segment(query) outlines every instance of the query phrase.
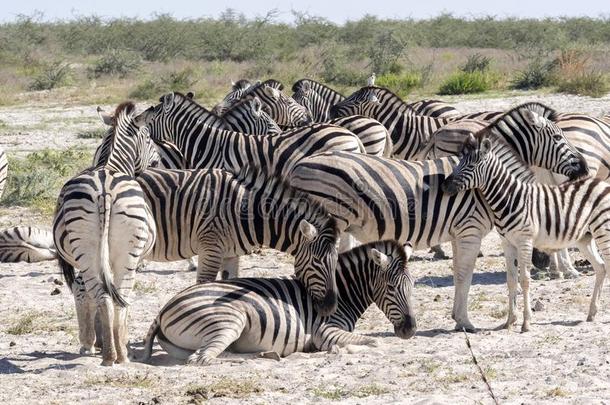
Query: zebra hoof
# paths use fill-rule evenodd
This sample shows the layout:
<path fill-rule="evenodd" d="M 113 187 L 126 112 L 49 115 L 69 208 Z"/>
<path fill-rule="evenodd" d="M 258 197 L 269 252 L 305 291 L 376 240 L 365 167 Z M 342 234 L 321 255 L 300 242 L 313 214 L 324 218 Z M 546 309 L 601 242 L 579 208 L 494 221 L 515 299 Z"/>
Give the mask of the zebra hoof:
<path fill-rule="evenodd" d="M 88 347 L 82 346 L 79 351 L 80 354 L 83 355 L 93 355 L 96 353 L 96 349 L 95 346 Z"/>
<path fill-rule="evenodd" d="M 188 365 L 201 366 L 211 365 L 212 364 L 214 359 L 206 355 L 202 355 L 195 353 L 188 357 L 187 362 Z"/>
<path fill-rule="evenodd" d="M 579 277 L 580 275 L 581 274 L 577 271 L 573 269 L 566 269 L 563 273 L 563 277 L 566 279 L 574 279 Z"/>
<path fill-rule="evenodd" d="M 101 363 L 102 366 L 108 367 L 112 367 L 114 365 L 115 361 L 116 360 L 110 359 L 106 360 L 103 360 Z"/>

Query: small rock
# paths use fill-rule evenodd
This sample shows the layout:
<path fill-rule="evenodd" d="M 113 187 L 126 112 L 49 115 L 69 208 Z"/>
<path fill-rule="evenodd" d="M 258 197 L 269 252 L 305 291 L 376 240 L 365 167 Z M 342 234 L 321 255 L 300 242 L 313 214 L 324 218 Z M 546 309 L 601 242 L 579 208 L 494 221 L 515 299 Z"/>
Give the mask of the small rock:
<path fill-rule="evenodd" d="M 578 359 L 577 366 L 584 366 L 585 364 L 585 359 L 583 358 L 579 360 Z"/>
<path fill-rule="evenodd" d="M 52 296 L 57 295 L 61 293 L 61 290 L 59 288 L 55 288 L 50 294 Z"/>
<path fill-rule="evenodd" d="M 53 283 L 60 286 L 64 285 L 64 282 L 61 280 L 57 278 L 56 277 L 53 281 Z"/>
<path fill-rule="evenodd" d="M 440 294 L 438 294 L 434 297 L 433 301 L 435 302 L 439 302 L 441 299 L 441 298 Z"/>
<path fill-rule="evenodd" d="M 53 282 L 55 278 L 56 277 L 50 277 L 45 281 L 49 282 Z"/>
<path fill-rule="evenodd" d="M 12 347 L 16 346 L 16 342 L 15 341 L 11 341 L 9 344 L 10 347 Z"/>
<path fill-rule="evenodd" d="M 536 299 L 533 306 L 533 311 L 537 312 L 541 312 L 545 310 L 545 307 L 543 303 L 538 299 Z"/>

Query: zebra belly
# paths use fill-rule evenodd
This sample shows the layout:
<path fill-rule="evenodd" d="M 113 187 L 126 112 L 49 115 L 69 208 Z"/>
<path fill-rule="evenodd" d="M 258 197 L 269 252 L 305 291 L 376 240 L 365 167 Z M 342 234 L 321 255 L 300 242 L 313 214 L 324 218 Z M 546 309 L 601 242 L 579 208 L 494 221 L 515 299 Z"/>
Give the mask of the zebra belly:
<path fill-rule="evenodd" d="M 238 340 L 232 344 L 229 350 L 236 353 L 251 353 L 267 351 L 272 351 L 276 352 L 282 356 L 287 356 L 295 352 L 301 352 L 306 351 L 311 345 L 311 334 L 302 334 L 297 337 L 294 333 L 289 333 L 284 329 L 280 330 L 275 340 L 270 336 L 265 336 L 261 341 L 260 336 L 260 329 L 249 328 L 244 330 Z"/>

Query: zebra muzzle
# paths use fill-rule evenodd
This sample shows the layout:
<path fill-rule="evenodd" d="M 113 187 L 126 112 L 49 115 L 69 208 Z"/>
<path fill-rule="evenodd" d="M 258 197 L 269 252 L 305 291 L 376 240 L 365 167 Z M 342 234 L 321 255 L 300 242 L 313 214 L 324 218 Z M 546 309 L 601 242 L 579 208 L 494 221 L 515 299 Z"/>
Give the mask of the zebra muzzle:
<path fill-rule="evenodd" d="M 336 311 L 337 307 L 337 293 L 333 290 L 328 290 L 322 299 L 313 297 L 313 304 L 316 311 L 320 316 L 330 316 Z"/>
<path fill-rule="evenodd" d="M 403 322 L 398 325 L 394 325 L 394 331 L 397 336 L 402 339 L 408 339 L 414 336 L 417 329 L 416 318 L 410 315 L 404 318 Z"/>

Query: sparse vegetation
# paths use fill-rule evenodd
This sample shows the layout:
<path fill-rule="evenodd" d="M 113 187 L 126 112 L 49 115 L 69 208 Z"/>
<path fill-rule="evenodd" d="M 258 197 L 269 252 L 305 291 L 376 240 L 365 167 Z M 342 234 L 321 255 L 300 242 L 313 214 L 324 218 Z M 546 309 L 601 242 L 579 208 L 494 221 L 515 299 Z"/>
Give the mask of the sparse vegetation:
<path fill-rule="evenodd" d="M 94 129 L 84 130 L 80 132 L 77 134 L 77 138 L 84 139 L 102 139 L 107 132 L 107 129 L 103 127 L 99 127 Z"/>
<path fill-rule="evenodd" d="M 420 86 L 422 82 L 422 78 L 421 74 L 412 72 L 402 73 L 398 74 L 390 73 L 379 76 L 376 80 L 376 85 L 383 87 L 387 87 L 401 97 L 406 97 L 410 93 L 413 88 Z"/>
<path fill-rule="evenodd" d="M 100 376 L 90 376 L 84 379 L 84 386 L 108 386 L 126 388 L 136 388 L 147 389 L 153 387 L 158 380 L 159 379 L 153 376 L 148 373 L 127 373 L 117 376 L 110 375 Z"/>
<path fill-rule="evenodd" d="M 558 386 L 554 388 L 547 391 L 546 396 L 550 398 L 561 398 L 569 396 L 569 392 Z"/>
<path fill-rule="evenodd" d="M 343 387 L 317 387 L 312 390 L 313 395 L 320 398 L 336 401 L 346 397 L 348 395 L 348 391 Z"/>
<path fill-rule="evenodd" d="M 55 316 L 52 316 L 48 313 L 37 311 L 27 311 L 13 318 L 6 329 L 6 333 L 12 335 L 23 335 L 35 333 L 64 331 L 69 334 L 74 334 L 75 330 L 71 324 L 73 323 L 71 319 L 59 319 Z M 64 323 L 64 321 L 69 321 L 70 325 Z"/>
<path fill-rule="evenodd" d="M 602 97 L 610 91 L 607 78 L 603 74 L 595 72 L 586 72 L 575 76 L 562 79 L 558 85 L 558 92 L 595 97 Z"/>
<path fill-rule="evenodd" d="M 252 379 L 236 379 L 227 377 L 223 377 L 217 381 L 209 384 L 192 386 L 188 389 L 186 393 L 196 404 L 212 398 L 218 398 L 222 397 L 229 398 L 244 398 L 254 394 L 260 393 L 264 391 L 263 387 L 256 381 Z"/>
<path fill-rule="evenodd" d="M 377 384 L 367 384 L 357 388 L 353 391 L 352 395 L 358 398 L 363 398 L 373 396 L 377 396 L 385 394 L 391 392 L 388 388 L 381 386 Z"/>
<path fill-rule="evenodd" d="M 98 78 L 105 75 L 116 76 L 123 78 L 139 68 L 141 61 L 136 53 L 113 49 L 100 57 L 89 69 L 89 74 L 91 77 Z"/>
<path fill-rule="evenodd" d="M 44 65 L 34 77 L 33 81 L 29 85 L 27 89 L 36 91 L 45 90 L 49 90 L 66 85 L 70 72 L 70 68 L 68 64 L 61 62 L 57 62 L 48 65 Z"/>

